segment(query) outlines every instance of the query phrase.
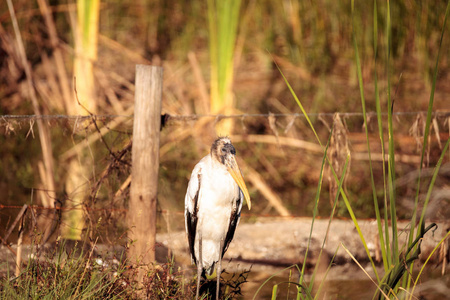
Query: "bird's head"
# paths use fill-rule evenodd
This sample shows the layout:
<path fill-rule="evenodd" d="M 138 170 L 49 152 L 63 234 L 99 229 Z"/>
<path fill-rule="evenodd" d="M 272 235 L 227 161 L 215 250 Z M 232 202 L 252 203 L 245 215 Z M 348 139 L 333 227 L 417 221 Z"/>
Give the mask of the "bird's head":
<path fill-rule="evenodd" d="M 241 189 L 243 193 L 248 206 L 249 210 L 251 209 L 251 202 L 248 190 L 245 183 L 237 163 L 235 155 L 236 155 L 236 151 L 229 138 L 227 137 L 220 137 L 212 144 L 211 151 L 212 158 L 216 160 L 225 166 L 232 177 Z"/>

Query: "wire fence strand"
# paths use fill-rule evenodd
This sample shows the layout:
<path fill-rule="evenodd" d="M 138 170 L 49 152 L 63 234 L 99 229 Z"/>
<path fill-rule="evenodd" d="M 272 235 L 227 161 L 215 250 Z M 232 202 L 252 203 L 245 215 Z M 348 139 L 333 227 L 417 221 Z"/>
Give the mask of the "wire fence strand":
<path fill-rule="evenodd" d="M 265 118 L 270 117 L 292 117 L 301 118 L 306 117 L 300 113 L 255 113 L 233 114 L 228 115 L 220 114 L 190 114 L 184 115 L 170 114 L 166 113 L 163 116 L 170 120 L 195 120 L 203 118 L 218 118 L 222 119 L 229 118 L 244 118 L 261 117 Z M 124 118 L 132 118 L 134 115 L 53 115 L 2 115 L 1 118 L 6 121 L 9 120 L 64 120 L 62 119 L 75 120 L 105 119 Z M 338 114 L 342 117 L 363 117 L 363 112 L 329 112 L 327 113 L 309 113 L 308 116 L 313 117 L 331 117 Z M 411 116 L 423 114 L 427 114 L 427 111 L 404 111 L 400 112 L 394 112 L 393 115 L 398 116 Z M 431 114 L 436 117 L 450 117 L 450 111 L 436 111 Z M 372 117 L 378 114 L 375 112 L 367 112 L 366 116 Z M 383 116 L 387 116 L 387 113 L 382 113 Z"/>

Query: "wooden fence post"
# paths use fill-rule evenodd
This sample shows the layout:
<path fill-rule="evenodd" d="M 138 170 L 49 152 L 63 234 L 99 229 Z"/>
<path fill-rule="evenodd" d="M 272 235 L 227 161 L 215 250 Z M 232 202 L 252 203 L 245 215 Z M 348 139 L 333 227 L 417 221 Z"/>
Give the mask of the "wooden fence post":
<path fill-rule="evenodd" d="M 130 246 L 128 258 L 137 264 L 147 266 L 155 261 L 156 214 L 157 188 L 158 183 L 160 128 L 160 124 L 163 72 L 161 67 L 142 65 L 136 65 L 134 120 L 133 131 L 131 189 L 127 220 L 128 224 L 128 237 L 130 241 Z M 139 267 L 138 282 L 142 282 L 145 269 Z"/>

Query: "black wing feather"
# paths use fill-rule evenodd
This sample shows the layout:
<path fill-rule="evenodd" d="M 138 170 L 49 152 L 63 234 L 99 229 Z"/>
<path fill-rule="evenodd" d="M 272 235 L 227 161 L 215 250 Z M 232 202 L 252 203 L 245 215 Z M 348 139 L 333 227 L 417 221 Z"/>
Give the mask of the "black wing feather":
<path fill-rule="evenodd" d="M 193 200 L 194 202 L 194 207 L 192 215 L 187 209 L 186 212 L 186 223 L 188 235 L 190 253 L 191 253 L 192 260 L 193 260 L 195 264 L 197 264 L 197 260 L 195 256 L 195 245 L 196 233 L 198 217 L 198 200 L 201 182 L 201 174 L 198 174 L 198 188 L 195 196 Z"/>
<path fill-rule="evenodd" d="M 227 250 L 234 236 L 240 217 L 240 212 L 239 208 L 241 205 L 242 200 L 241 195 L 242 195 L 240 191 L 239 192 L 239 196 L 233 208 L 231 213 L 229 226 L 228 229 L 224 243 L 224 245 L 222 253 L 222 258 L 223 256 Z"/>

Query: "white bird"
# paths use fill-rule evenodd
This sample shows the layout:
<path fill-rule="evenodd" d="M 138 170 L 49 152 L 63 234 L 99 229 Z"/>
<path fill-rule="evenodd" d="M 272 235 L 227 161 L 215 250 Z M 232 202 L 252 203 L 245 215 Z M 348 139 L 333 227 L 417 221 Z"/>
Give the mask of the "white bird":
<path fill-rule="evenodd" d="M 210 276 L 214 271 L 214 267 L 217 263 L 217 281 L 216 300 L 219 296 L 220 275 L 222 270 L 221 260 L 233 237 L 239 221 L 244 197 L 250 210 L 251 203 L 249 194 L 235 158 L 236 151 L 229 138 L 220 136 L 212 145 L 210 154 L 201 159 L 194 168 L 189 182 L 185 199 L 185 222 L 192 262 L 197 265 L 197 289 L 196 296 L 198 300 L 201 275 L 203 278 L 207 272 Z"/>

